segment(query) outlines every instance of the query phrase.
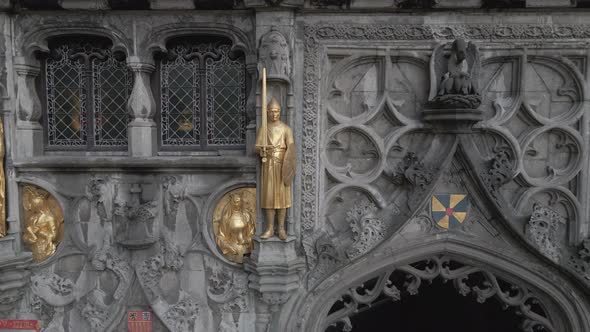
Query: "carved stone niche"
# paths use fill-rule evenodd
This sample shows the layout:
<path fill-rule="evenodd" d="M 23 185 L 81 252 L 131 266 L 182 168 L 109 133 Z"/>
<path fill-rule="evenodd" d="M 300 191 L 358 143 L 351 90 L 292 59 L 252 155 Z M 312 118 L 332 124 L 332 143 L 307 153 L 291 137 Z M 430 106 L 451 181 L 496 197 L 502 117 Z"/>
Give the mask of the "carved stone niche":
<path fill-rule="evenodd" d="M 259 72 L 262 72 L 262 67 L 265 67 L 267 71 L 267 79 L 269 82 L 278 81 L 290 82 L 291 69 L 290 50 L 286 38 L 278 31 L 276 27 L 272 27 L 269 32 L 262 36 L 259 51 Z"/>
<path fill-rule="evenodd" d="M 137 184 L 120 184 L 116 186 L 116 191 L 113 213 L 115 241 L 129 249 L 140 249 L 148 247 L 158 241 L 159 235 L 158 224 L 156 220 L 158 216 L 158 205 L 153 197 L 149 197 L 143 194 L 145 185 Z M 155 190 L 146 190 L 147 194 Z"/>
<path fill-rule="evenodd" d="M 458 39 L 451 43 L 442 44 L 436 47 L 430 61 L 431 84 L 429 98 L 422 113 L 424 121 L 429 122 L 434 125 L 440 125 L 447 126 L 451 125 L 461 128 L 483 119 L 482 112 L 479 108 L 481 104 L 481 98 L 478 87 L 479 72 L 481 66 L 479 52 L 474 44 Z"/>

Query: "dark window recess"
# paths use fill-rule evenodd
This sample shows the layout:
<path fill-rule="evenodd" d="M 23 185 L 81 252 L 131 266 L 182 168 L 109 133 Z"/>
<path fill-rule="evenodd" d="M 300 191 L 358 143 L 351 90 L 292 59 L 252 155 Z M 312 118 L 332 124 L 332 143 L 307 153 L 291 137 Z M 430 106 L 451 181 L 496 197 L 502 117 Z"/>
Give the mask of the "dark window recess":
<path fill-rule="evenodd" d="M 58 0 L 18 0 L 18 2 L 14 2 L 12 3 L 17 3 L 21 8 L 32 9 L 46 10 L 49 9 L 61 9 L 61 5 L 60 7 Z"/>
<path fill-rule="evenodd" d="M 245 137 L 246 115 L 245 111 L 246 97 L 246 80 L 245 59 L 242 54 L 232 54 L 230 42 L 223 40 L 202 39 L 169 43 L 168 52 L 160 61 L 160 89 L 161 93 L 160 112 L 160 143 L 163 149 L 191 149 L 195 150 L 235 148 L 245 148 Z"/>
<path fill-rule="evenodd" d="M 483 8 L 525 8 L 526 6 L 526 1 L 524 0 L 484 0 L 483 4 Z"/>
<path fill-rule="evenodd" d="M 436 4 L 436 0 L 405 0 L 401 1 L 398 1 L 397 6 L 398 4 L 398 7 L 403 9 L 422 8 L 427 8 L 425 9 L 432 8 Z"/>
<path fill-rule="evenodd" d="M 239 7 L 239 5 L 241 1 L 235 0 L 194 0 L 195 5 L 196 9 L 231 9 L 235 7 Z"/>
<path fill-rule="evenodd" d="M 120 10 L 140 10 L 149 9 L 150 7 L 149 0 L 109 0 L 109 4 L 111 9 Z"/>
<path fill-rule="evenodd" d="M 132 74 L 126 65 L 124 55 L 119 53 L 113 55 L 109 42 L 102 40 L 91 41 L 76 39 L 63 42 L 50 43 L 50 53 L 45 60 L 46 81 L 45 82 L 47 111 L 44 118 L 47 148 L 54 150 L 112 150 L 125 149 L 127 145 L 127 126 L 129 119 L 126 107 L 132 87 Z"/>

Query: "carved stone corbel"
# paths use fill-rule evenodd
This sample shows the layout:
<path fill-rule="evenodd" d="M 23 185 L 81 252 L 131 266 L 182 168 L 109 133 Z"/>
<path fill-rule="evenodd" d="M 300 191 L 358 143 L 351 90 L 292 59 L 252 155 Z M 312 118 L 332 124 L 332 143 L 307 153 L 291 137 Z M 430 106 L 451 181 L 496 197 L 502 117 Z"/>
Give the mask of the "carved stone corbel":
<path fill-rule="evenodd" d="M 256 290 L 263 305 L 259 307 L 270 308 L 270 314 L 277 312 L 282 304 L 286 303 L 293 291 L 300 287 L 300 274 L 305 268 L 305 264 L 304 260 L 296 255 L 295 246 L 295 238 L 291 236 L 285 240 L 281 240 L 275 237 L 261 241 L 258 237 L 254 239 L 254 249 L 250 258 L 245 260 L 245 270 L 252 273 L 249 276 L 249 288 Z M 265 322 L 268 317 L 268 312 L 257 316 Z M 264 322 L 257 322 L 257 332 L 260 327 L 264 332 Z"/>
<path fill-rule="evenodd" d="M 134 84 L 127 106 L 127 108 L 132 120 L 129 124 L 129 144 L 128 142 L 130 156 L 155 156 L 157 149 L 157 131 L 156 124 L 153 119 L 156 111 L 156 107 L 155 100 L 152 93 L 150 83 L 150 75 L 155 70 L 155 66 L 147 60 L 136 56 L 131 56 L 127 58 L 127 62 L 134 75 Z"/>
<path fill-rule="evenodd" d="M 43 132 L 41 124 L 39 123 L 42 113 L 42 108 L 35 84 L 35 80 L 40 72 L 40 65 L 38 60 L 25 57 L 14 57 L 14 67 L 17 74 L 17 124 L 16 155 L 23 157 L 31 157 L 43 154 Z"/>

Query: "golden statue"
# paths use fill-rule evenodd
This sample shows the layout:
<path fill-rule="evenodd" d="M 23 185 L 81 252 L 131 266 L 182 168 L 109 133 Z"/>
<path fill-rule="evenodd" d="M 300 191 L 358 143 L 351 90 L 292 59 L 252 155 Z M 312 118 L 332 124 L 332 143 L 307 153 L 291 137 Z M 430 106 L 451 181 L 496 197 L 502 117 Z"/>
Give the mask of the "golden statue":
<path fill-rule="evenodd" d="M 280 114 L 281 108 L 277 99 L 273 97 L 266 108 L 263 103 L 262 112 L 262 125 L 257 133 L 256 142 L 256 150 L 261 157 L 261 183 L 260 188 L 261 196 L 260 200 L 261 208 L 265 210 L 266 230 L 261 236 L 262 240 L 274 236 L 275 214 L 278 218 L 278 237 L 282 240 L 288 238 L 285 225 L 287 208 L 291 207 L 291 184 L 293 180 L 295 171 L 295 151 L 294 140 L 291 128 L 280 120 Z M 262 100 L 266 101 L 266 73 L 263 67 L 263 77 Z"/>
<path fill-rule="evenodd" d="M 46 259 L 54 253 L 58 244 L 63 238 L 63 227 L 64 219 L 62 210 L 55 198 L 45 190 L 31 185 L 26 185 L 23 189 L 22 199 L 23 205 L 25 224 L 25 230 L 22 237 L 24 242 L 28 245 L 36 262 L 40 262 Z"/>
<path fill-rule="evenodd" d="M 232 191 L 223 196 L 217 205 L 214 211 L 214 231 L 216 242 L 223 254 L 231 261 L 238 263 L 242 263 L 244 254 L 252 252 L 252 238 L 255 233 L 255 226 L 256 218 L 255 214 L 256 192 L 256 188 L 241 188 Z"/>
<path fill-rule="evenodd" d="M 6 181 L 4 167 L 5 150 L 4 135 L 4 130 L 3 119 L 4 118 L 0 117 L 0 237 L 4 237 L 6 234 Z"/>

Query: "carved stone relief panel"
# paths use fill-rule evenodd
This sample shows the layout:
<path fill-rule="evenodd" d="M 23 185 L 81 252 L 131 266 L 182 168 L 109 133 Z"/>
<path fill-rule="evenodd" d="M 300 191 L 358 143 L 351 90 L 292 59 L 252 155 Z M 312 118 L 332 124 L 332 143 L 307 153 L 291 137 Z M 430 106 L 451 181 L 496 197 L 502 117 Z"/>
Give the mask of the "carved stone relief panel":
<path fill-rule="evenodd" d="M 327 71 L 326 96 L 324 130 L 321 141 L 321 161 L 325 194 L 320 222 L 322 231 L 313 236 L 317 240 L 315 248 L 317 264 L 309 275 L 309 280 L 312 284 L 321 279 L 321 275 L 346 262 L 364 255 L 392 234 L 406 219 L 419 202 L 419 198 L 434 182 L 436 166 L 422 162 L 425 157 L 431 158 L 444 152 L 452 145 L 453 139 L 443 139 L 435 143 L 434 135 L 420 129 L 418 122 L 422 106 L 428 99 L 428 62 L 419 57 L 392 56 L 383 51 L 383 56 L 365 56 L 360 52 L 346 55 L 339 54 L 329 55 L 332 64 Z"/>
<path fill-rule="evenodd" d="M 58 244 L 63 240 L 64 234 L 64 217 L 63 210 L 58 201 L 47 191 L 39 187 L 32 185 L 23 185 L 21 188 L 21 199 L 24 218 L 22 239 L 31 251 L 36 262 L 41 262 L 45 260 L 55 253 Z"/>
<path fill-rule="evenodd" d="M 496 147 L 488 165 L 489 169 L 486 181 L 501 193 L 502 198 L 520 213 L 529 216 L 533 213 L 534 203 L 542 204 L 555 211 L 566 221 L 559 231 L 565 233 L 557 240 L 565 245 L 575 244 L 580 230 L 579 209 L 579 198 L 582 188 L 578 186 L 582 163 L 586 154 L 582 134 L 579 130 L 579 120 L 584 103 L 583 83 L 578 68 L 570 61 L 559 55 L 535 50 L 528 55 L 522 54 L 488 58 L 484 62 L 482 81 L 485 110 L 488 118 L 481 126 L 504 142 Z M 497 175 L 496 180 L 489 176 L 491 171 Z M 517 165 L 511 170 L 509 163 Z M 540 198 L 549 195 L 552 199 Z M 525 225 L 517 225 L 524 230 Z"/>
<path fill-rule="evenodd" d="M 412 216 L 422 229 L 432 229 L 432 221 L 416 211 L 435 187 L 442 194 L 460 194 L 483 190 L 487 195 L 473 197 L 474 215 L 459 230 L 469 237 L 472 227 L 497 237 L 498 231 L 493 224 L 501 221 L 492 220 L 480 200 L 491 200 L 502 212 L 502 222 L 528 240 L 530 248 L 563 265 L 578 243 L 583 221 L 580 201 L 588 190 L 580 172 L 586 157 L 585 138 L 581 119 L 585 97 L 583 75 L 586 59 L 575 50 L 559 52 L 536 45 L 526 50 L 498 49 L 485 43 L 488 38 L 501 40 L 522 38 L 517 26 L 450 26 L 347 25 L 328 24 L 306 27 L 303 139 L 307 142 L 302 151 L 302 214 L 303 242 L 311 272 L 308 280 L 311 284 L 358 256 L 354 250 L 364 237 L 357 232 L 364 226 L 377 244 L 382 242 L 377 220 L 384 221 L 387 226 L 385 240 Z M 481 48 L 481 70 L 475 79 L 481 95 L 483 120 L 465 132 L 439 132 L 421 119 L 420 113 L 428 97 L 429 70 L 427 57 L 419 50 L 408 51 L 407 44 L 398 47 L 398 40 L 454 39 L 459 37 L 473 39 Z M 544 206 L 557 214 L 559 221 L 549 237 L 533 236 L 544 229 L 544 223 L 534 216 L 534 206 Z M 521 32 L 532 37 L 534 31 L 544 31 L 557 40 L 564 37 L 565 27 L 531 25 Z M 360 47 L 351 50 L 338 43 L 357 40 L 372 41 L 370 52 Z M 465 169 L 467 173 L 458 177 L 451 168 Z M 319 206 L 311 199 L 317 190 L 321 198 Z M 365 211 L 366 217 L 350 218 L 359 211 Z M 319 160 L 319 171 L 313 172 L 315 158 Z"/>

